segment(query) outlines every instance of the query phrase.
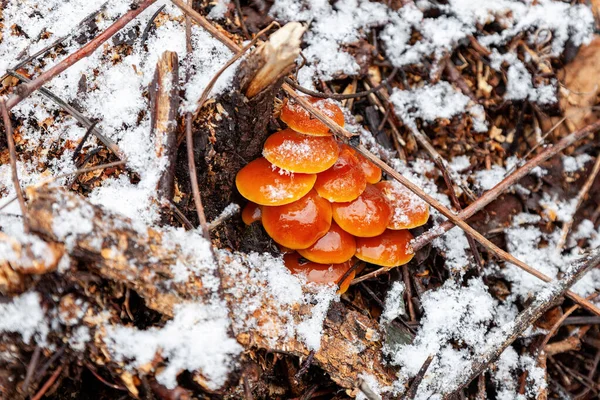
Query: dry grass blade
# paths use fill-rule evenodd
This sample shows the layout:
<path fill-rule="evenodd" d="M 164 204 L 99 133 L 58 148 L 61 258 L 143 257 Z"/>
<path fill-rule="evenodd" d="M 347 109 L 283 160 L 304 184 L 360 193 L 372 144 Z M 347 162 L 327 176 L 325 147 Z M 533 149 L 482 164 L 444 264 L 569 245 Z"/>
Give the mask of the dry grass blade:
<path fill-rule="evenodd" d="M 29 228 L 27 222 L 27 209 L 21 186 L 20 186 L 17 169 L 16 158 L 16 151 L 14 142 L 12 125 L 6 104 L 3 98 L 0 98 L 0 110 L 2 114 L 8 146 L 12 176 L 12 180 L 16 193 L 23 218 L 24 230 L 25 232 L 29 232 Z"/>

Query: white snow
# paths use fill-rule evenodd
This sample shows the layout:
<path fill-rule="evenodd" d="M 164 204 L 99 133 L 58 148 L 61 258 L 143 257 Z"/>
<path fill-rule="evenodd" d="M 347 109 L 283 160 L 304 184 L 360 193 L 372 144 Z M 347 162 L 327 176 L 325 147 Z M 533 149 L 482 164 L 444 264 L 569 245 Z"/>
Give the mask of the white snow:
<path fill-rule="evenodd" d="M 390 100 L 394 106 L 394 110 L 404 123 L 412 129 L 417 129 L 416 124 L 416 118 L 431 123 L 440 118 L 449 119 L 456 115 L 469 114 L 476 122 L 475 126 L 476 130 L 486 131 L 487 127 L 482 109 L 478 107 L 471 112 L 476 105 L 470 104 L 469 98 L 455 89 L 448 82 L 442 81 L 434 85 L 426 85 L 422 87 L 411 90 L 401 90 L 395 89 L 390 97 Z"/>
<path fill-rule="evenodd" d="M 385 302 L 385 306 L 380 318 L 380 324 L 384 324 L 388 323 L 392 321 L 398 317 L 406 314 L 403 296 L 404 295 L 405 287 L 403 283 L 396 280 L 389 289 L 386 295 Z"/>
<path fill-rule="evenodd" d="M 243 350 L 235 339 L 228 337 L 229 318 L 224 304 L 208 304 L 190 302 L 176 306 L 174 318 L 162 328 L 151 328 L 145 331 L 125 326 L 106 326 L 107 334 L 105 340 L 117 361 L 132 360 L 132 367 L 140 367 L 151 362 L 157 353 L 167 360 L 167 366 L 157 374 L 157 381 L 168 388 L 174 388 L 177 384 L 176 377 L 183 370 L 200 371 L 205 379 L 207 387 L 214 390 L 221 387 L 236 364 L 236 357 Z"/>
<path fill-rule="evenodd" d="M 19 333 L 25 343 L 30 343 L 32 337 L 39 345 L 44 345 L 49 331 L 48 323 L 41 302 L 41 296 L 36 292 L 27 292 L 21 295 L 13 297 L 9 303 L 0 303 L 0 333 Z"/>

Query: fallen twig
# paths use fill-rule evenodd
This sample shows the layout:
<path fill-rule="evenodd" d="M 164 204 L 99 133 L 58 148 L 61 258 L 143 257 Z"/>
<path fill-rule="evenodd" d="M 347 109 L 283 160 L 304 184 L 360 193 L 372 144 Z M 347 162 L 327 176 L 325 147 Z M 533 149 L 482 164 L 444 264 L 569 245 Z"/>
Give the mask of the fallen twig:
<path fill-rule="evenodd" d="M 432 361 L 433 361 L 434 356 L 433 354 L 428 356 L 415 377 L 407 392 L 403 398 L 406 400 L 413 400 L 417 393 L 418 388 L 426 373 Z"/>
<path fill-rule="evenodd" d="M 8 146 L 12 176 L 12 180 L 16 193 L 23 218 L 24 231 L 29 233 L 29 227 L 27 223 L 27 209 L 21 186 L 20 186 L 17 169 L 16 158 L 16 151 L 14 142 L 12 125 L 6 104 L 4 98 L 0 98 L 0 110 L 2 114 Z"/>

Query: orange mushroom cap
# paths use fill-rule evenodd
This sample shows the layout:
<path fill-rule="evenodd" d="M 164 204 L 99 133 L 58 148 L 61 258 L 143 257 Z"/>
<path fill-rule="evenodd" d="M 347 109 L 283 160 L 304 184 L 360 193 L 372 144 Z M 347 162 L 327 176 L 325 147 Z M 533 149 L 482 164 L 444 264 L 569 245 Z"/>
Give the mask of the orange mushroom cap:
<path fill-rule="evenodd" d="M 309 247 L 326 234 L 330 228 L 332 219 L 332 212 L 330 203 L 326 200 L 322 198 L 314 191 L 310 191 L 309 193 L 297 201 L 286 205 L 269 207 L 265 206 L 262 210 L 262 220 L 263 226 L 268 234 L 276 242 L 281 245 L 291 249 L 305 249 Z"/>
<path fill-rule="evenodd" d="M 363 261 L 389 268 L 399 266 L 407 263 L 413 258 L 414 253 L 410 244 L 413 237 L 408 230 L 386 230 L 383 234 L 373 237 L 356 239 L 357 246 L 356 257 Z"/>
<path fill-rule="evenodd" d="M 350 202 L 332 204 L 333 216 L 334 221 L 345 231 L 357 237 L 371 237 L 379 235 L 384 232 L 390 221 L 392 216 L 392 211 L 389 204 L 379 189 L 372 185 L 367 185 L 363 193 L 356 199 Z"/>
<path fill-rule="evenodd" d="M 383 194 L 388 201 L 392 209 L 392 217 L 388 229 L 398 230 L 403 229 L 411 229 L 423 225 L 428 221 L 429 215 L 429 205 L 408 189 L 399 183 L 390 181 L 382 181 L 375 185 Z"/>
<path fill-rule="evenodd" d="M 295 275 L 304 274 L 308 282 L 312 282 L 322 284 L 339 284 L 339 288 L 338 292 L 341 294 L 347 290 L 352 280 L 355 276 L 355 271 L 351 272 L 340 285 L 339 281 L 352 266 L 352 262 L 348 261 L 343 263 L 331 264 L 320 264 L 302 259 L 298 253 L 291 253 L 284 255 L 284 262 L 287 268 Z"/>
<path fill-rule="evenodd" d="M 356 248 L 355 238 L 351 235 L 343 230 L 333 221 L 328 232 L 311 246 L 306 249 L 297 251 L 303 257 L 311 261 L 324 264 L 329 264 L 342 263 L 351 259 L 354 255 Z"/>
<path fill-rule="evenodd" d="M 261 220 L 262 214 L 261 207 L 257 204 L 252 202 L 248 202 L 244 208 L 243 208 L 241 216 L 243 221 L 246 225 L 250 225 L 255 222 Z"/>
<path fill-rule="evenodd" d="M 374 184 L 380 181 L 382 177 L 382 170 L 364 156 L 350 146 L 343 144 L 343 147 L 348 148 L 357 159 L 358 163 L 364 174 L 366 178 L 367 183 Z"/>
<path fill-rule="evenodd" d="M 288 128 L 272 135 L 266 140 L 263 150 L 263 156 L 269 161 L 276 166 L 295 173 L 316 173 L 324 171 L 331 167 L 336 161 L 340 151 L 339 146 L 333 136 L 312 136 L 299 133 Z"/>
<path fill-rule="evenodd" d="M 291 102 L 286 99 L 281 111 L 280 119 L 295 131 L 309 135 L 320 136 L 330 136 L 331 132 L 327 126 L 313 116 L 300 105 Z M 321 111 L 339 125 L 344 127 L 344 118 L 342 110 L 336 104 L 329 100 L 312 97 L 307 97 L 307 99 L 314 106 Z"/>
<path fill-rule="evenodd" d="M 291 203 L 299 199 L 308 193 L 312 188 L 316 180 L 316 174 L 298 174 L 285 171 L 271 164 L 266 159 L 261 157 L 249 163 L 239 171 L 236 177 L 236 185 L 238 190 L 242 196 L 251 201 L 260 205 L 277 206 Z"/>
<path fill-rule="evenodd" d="M 346 202 L 354 200 L 364 191 L 367 184 L 365 176 L 360 167 L 357 159 L 348 148 L 342 148 L 339 157 L 333 166 L 327 170 L 318 174 L 314 188 L 321 197 L 333 202 Z"/>

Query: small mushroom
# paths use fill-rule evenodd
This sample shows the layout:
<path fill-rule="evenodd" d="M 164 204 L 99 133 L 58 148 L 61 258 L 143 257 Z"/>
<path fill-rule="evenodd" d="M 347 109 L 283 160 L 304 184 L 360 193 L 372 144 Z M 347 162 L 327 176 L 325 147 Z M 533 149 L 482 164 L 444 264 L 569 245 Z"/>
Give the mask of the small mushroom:
<path fill-rule="evenodd" d="M 249 201 L 243 209 L 241 214 L 243 222 L 247 225 L 251 225 L 253 223 L 261 220 L 262 216 L 261 206 L 257 204 Z"/>
<path fill-rule="evenodd" d="M 291 173 L 281 169 L 273 165 L 267 160 L 261 157 L 249 163 L 239 171 L 236 177 L 236 185 L 238 190 L 242 196 L 251 201 L 260 205 L 275 206 L 292 203 L 307 194 L 313 187 L 316 180 L 316 174 L 305 174 Z"/>
<path fill-rule="evenodd" d="M 327 170 L 318 174 L 314 188 L 321 197 L 333 202 L 348 202 L 354 200 L 364 191 L 367 184 L 365 176 L 360 167 L 357 159 L 349 148 L 342 148 L 339 157 L 333 166 Z"/>
<path fill-rule="evenodd" d="M 339 288 L 338 293 L 342 294 L 347 290 L 352 280 L 355 276 L 355 271 L 351 272 L 340 285 L 339 281 L 353 265 L 349 260 L 343 263 L 331 264 L 321 264 L 305 260 L 297 253 L 291 253 L 284 256 L 284 262 L 287 268 L 295 275 L 305 275 L 308 282 L 312 282 L 320 284 L 339 284 Z"/>
<path fill-rule="evenodd" d="M 351 202 L 339 203 L 332 203 L 333 217 L 334 221 L 345 231 L 357 237 L 371 237 L 379 235 L 383 233 L 391 220 L 392 214 L 391 207 L 379 189 L 372 185 L 367 185 L 363 193 L 357 198 Z"/>
<path fill-rule="evenodd" d="M 286 205 L 267 207 L 269 206 L 262 207 L 262 224 L 266 231 L 273 240 L 279 244 L 291 249 L 306 249 L 312 245 L 329 231 L 332 219 L 332 215 L 331 204 L 326 200 L 322 198 L 314 191 L 310 191 L 309 193 L 297 201 Z"/>
<path fill-rule="evenodd" d="M 366 262 L 390 268 L 402 265 L 407 263 L 413 258 L 414 253 L 410 243 L 413 237 L 408 230 L 387 230 L 379 236 L 364 238 L 356 238 L 357 249 L 356 254 L 357 258 Z"/>
<path fill-rule="evenodd" d="M 355 238 L 351 235 L 343 230 L 333 221 L 328 232 L 311 246 L 306 249 L 297 251 L 303 257 L 311 261 L 323 264 L 329 264 L 342 263 L 351 259 L 354 255 L 356 248 Z"/>
<path fill-rule="evenodd" d="M 330 136 L 331 132 L 327 126 L 311 115 L 303 107 L 298 104 L 292 103 L 286 99 L 281 111 L 280 118 L 290 128 L 298 132 L 309 135 L 318 136 Z M 336 104 L 329 100 L 312 97 L 307 97 L 308 101 L 314 106 L 330 118 L 340 126 L 344 127 L 344 118 L 342 110 Z"/>
<path fill-rule="evenodd" d="M 388 229 L 398 230 L 401 229 L 411 229 L 423 225 L 428 222 L 429 214 L 429 205 L 401 184 L 396 182 L 386 181 L 382 181 L 375 185 L 383 194 L 389 202 L 393 212 L 392 217 Z"/>
<path fill-rule="evenodd" d="M 344 144 L 343 147 L 348 148 L 357 159 L 358 160 L 358 164 L 362 170 L 366 178 L 367 183 L 374 184 L 380 181 L 382 177 L 382 170 L 364 156 L 350 146 Z"/>
<path fill-rule="evenodd" d="M 263 156 L 270 162 L 280 168 L 297 173 L 316 173 L 324 171 L 331 167 L 336 161 L 340 152 L 339 146 L 333 136 L 312 136 L 299 133 L 288 128 L 272 135 L 266 140 L 263 150 Z"/>

